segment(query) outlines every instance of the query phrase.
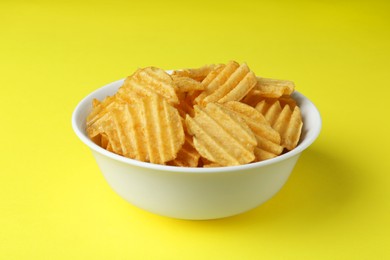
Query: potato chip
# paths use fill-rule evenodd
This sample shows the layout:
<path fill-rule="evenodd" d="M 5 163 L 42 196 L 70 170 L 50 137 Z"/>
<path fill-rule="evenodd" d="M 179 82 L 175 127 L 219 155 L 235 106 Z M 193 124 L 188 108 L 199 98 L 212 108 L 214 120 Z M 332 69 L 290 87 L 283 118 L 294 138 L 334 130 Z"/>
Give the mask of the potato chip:
<path fill-rule="evenodd" d="M 207 75 L 201 82 L 205 89 L 205 87 L 211 88 L 213 86 L 209 86 L 214 79 L 221 73 L 226 66 L 225 64 L 220 64 L 222 65 L 215 66 Z M 218 82 L 221 82 L 220 79 L 215 83 L 217 87 L 218 86 Z M 221 78 L 221 74 L 219 77 Z"/>
<path fill-rule="evenodd" d="M 263 97 L 272 98 L 278 98 L 284 95 L 290 95 L 294 90 L 295 86 L 293 82 L 292 81 L 282 80 L 273 79 L 267 78 L 257 77 L 257 83 L 254 88 L 254 91 L 258 92 L 259 95 Z"/>
<path fill-rule="evenodd" d="M 285 95 L 283 96 L 278 99 L 282 107 L 286 106 L 284 105 L 289 105 L 291 109 L 294 109 L 297 105 L 296 101 L 290 96 Z"/>
<path fill-rule="evenodd" d="M 281 139 L 280 134 L 270 126 L 269 122 L 265 118 L 261 113 L 254 108 L 250 106 L 240 102 L 234 101 L 231 101 L 223 104 L 224 106 L 237 115 L 241 116 L 253 132 L 255 136 L 257 141 L 257 145 L 255 151 L 256 161 L 259 161 L 275 157 L 281 154 L 284 148 L 280 145 Z"/>
<path fill-rule="evenodd" d="M 107 149 L 107 148 L 109 144 L 109 140 L 107 134 L 103 133 L 101 135 L 100 146 L 105 149 Z"/>
<path fill-rule="evenodd" d="M 107 151 L 114 152 L 112 147 L 109 141 L 108 141 L 106 149 Z"/>
<path fill-rule="evenodd" d="M 122 102 L 109 113 L 105 119 L 100 122 L 102 126 L 102 132 L 107 135 L 108 139 L 113 151 L 118 154 L 134 159 L 162 164 L 175 158 L 184 141 L 184 133 L 182 123 L 179 115 L 176 109 L 171 106 L 165 99 L 157 95 L 154 95 L 129 103 Z"/>
<path fill-rule="evenodd" d="M 212 102 L 216 102 L 223 103 L 229 101 L 238 101 L 242 99 L 256 84 L 256 77 L 253 72 L 251 72 L 246 64 L 239 65 L 237 62 L 232 61 L 227 64 L 219 73 L 215 73 L 216 75 L 209 73 L 215 77 L 210 80 L 206 79 L 202 83 L 205 88 L 204 90 L 195 100 L 196 103 L 204 106 L 208 103 Z"/>
<path fill-rule="evenodd" d="M 262 113 L 270 124 L 272 127 L 276 121 L 279 114 L 281 113 L 282 109 L 280 102 L 277 100 L 267 100 L 265 99 L 263 100 L 257 104 L 255 108 L 261 113 Z"/>
<path fill-rule="evenodd" d="M 280 104 L 283 108 L 285 104 L 289 105 L 293 110 L 297 104 L 295 100 L 290 96 L 286 95 L 284 95 L 278 98 L 265 98 L 257 94 L 252 90 L 242 101 L 242 102 L 251 106 L 254 107 L 258 104 L 263 101 L 268 104 L 272 104 L 278 100 Z"/>
<path fill-rule="evenodd" d="M 139 69 L 132 75 L 126 78 L 123 86 L 118 90 L 117 95 L 121 98 L 130 102 L 135 98 L 137 100 L 137 96 L 142 97 L 147 97 L 156 94 L 164 98 L 171 104 L 178 104 L 179 100 L 176 93 L 176 87 L 171 77 L 168 73 L 161 69 L 153 67 L 146 67 L 148 68 Z"/>
<path fill-rule="evenodd" d="M 113 108 L 116 104 L 116 98 L 113 96 L 108 96 L 102 102 L 98 102 L 95 98 L 93 101 L 93 105 L 94 103 L 92 110 L 88 116 L 87 115 L 86 123 L 87 127 L 91 126 L 93 124 L 100 118 L 101 118 Z"/>
<path fill-rule="evenodd" d="M 102 134 L 106 135 L 108 139 L 108 142 L 113 152 L 120 155 L 124 155 L 120 140 L 119 138 L 115 120 L 115 117 L 112 117 L 112 112 L 110 112 L 106 118 L 104 119 L 106 120 L 100 120 L 99 122 L 99 126 L 100 124 L 102 130 Z"/>
<path fill-rule="evenodd" d="M 215 163 L 211 161 L 206 158 L 205 158 L 201 156 L 199 160 L 198 168 L 199 167 L 203 167 L 204 165 L 213 164 Z"/>
<path fill-rule="evenodd" d="M 199 90 L 203 90 L 204 88 L 204 87 L 200 82 L 193 79 L 189 77 L 184 77 L 180 76 L 172 75 L 173 82 L 176 86 L 177 92 L 187 92 Z"/>
<path fill-rule="evenodd" d="M 230 165 L 238 165 L 252 162 L 255 158 L 253 150 L 257 144 L 256 138 L 250 129 L 246 124 L 243 119 L 228 112 L 226 108 L 219 106 L 214 103 L 210 103 L 204 108 L 195 105 L 195 117 L 193 118 L 189 116 L 186 117 L 186 125 L 190 134 L 194 136 L 193 142 L 195 147 L 201 155 L 211 161 L 225 166 Z"/>
<path fill-rule="evenodd" d="M 194 68 L 179 70 L 174 70 L 172 73 L 173 76 L 186 77 L 193 79 L 199 82 L 203 81 L 211 71 L 212 71 L 217 67 L 221 65 L 205 65 L 205 66 L 198 68 Z"/>
<path fill-rule="evenodd" d="M 217 163 L 211 162 L 212 163 L 204 164 L 203 163 L 203 167 L 206 168 L 212 168 L 219 167 L 223 167 L 223 165 Z"/>
<path fill-rule="evenodd" d="M 281 143 L 286 149 L 290 150 L 294 149 L 297 145 L 299 141 L 301 133 L 302 126 L 303 124 L 299 107 L 297 106 L 292 110 L 287 104 L 283 109 L 278 118 L 276 122 L 274 123 L 273 128 L 279 132 L 282 138 Z"/>
<path fill-rule="evenodd" d="M 260 95 L 259 91 L 257 91 L 254 89 L 252 89 L 241 101 L 241 102 L 251 106 L 254 107 L 260 102 L 265 99 L 264 98 L 264 97 Z"/>
<path fill-rule="evenodd" d="M 202 88 L 204 91 L 205 86 L 208 86 L 215 78 L 224 68 L 226 66 L 223 64 L 219 64 L 221 65 L 214 66 L 214 69 L 208 73 L 206 77 L 201 81 Z M 191 104 L 195 104 L 195 100 L 203 91 L 201 90 L 195 90 L 190 92 L 189 92 L 186 97 L 187 101 Z"/>
<path fill-rule="evenodd" d="M 296 106 L 292 109 L 287 103 L 282 107 L 279 101 L 276 101 L 272 103 L 266 102 L 266 100 L 262 100 L 255 108 L 262 113 L 274 129 L 280 133 L 281 139 L 281 145 L 287 149 L 291 150 L 296 147 L 299 140 L 303 123 L 302 120 L 300 110 L 298 106 Z"/>
<path fill-rule="evenodd" d="M 190 100 L 188 99 L 181 99 L 180 102 L 180 104 L 175 107 L 178 109 L 180 115 L 184 120 L 186 116 L 188 113 L 190 116 L 194 116 L 194 111 L 193 106 Z"/>
<path fill-rule="evenodd" d="M 168 162 L 167 165 L 177 166 L 184 167 L 197 167 L 199 163 L 200 154 L 199 153 L 195 148 L 193 143 L 192 138 L 190 135 L 186 135 L 185 138 L 185 142 L 184 144 L 177 154 L 176 158 L 171 161 Z"/>
<path fill-rule="evenodd" d="M 94 108 L 101 104 L 101 102 L 95 98 L 92 100 L 92 107 Z"/>

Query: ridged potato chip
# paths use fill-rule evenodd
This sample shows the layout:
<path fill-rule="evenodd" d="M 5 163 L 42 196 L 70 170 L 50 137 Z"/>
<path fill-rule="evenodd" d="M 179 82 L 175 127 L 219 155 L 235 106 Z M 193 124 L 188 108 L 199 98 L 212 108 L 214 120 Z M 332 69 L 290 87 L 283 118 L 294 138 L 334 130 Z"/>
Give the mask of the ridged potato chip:
<path fill-rule="evenodd" d="M 180 104 L 175 107 L 178 109 L 180 116 L 184 119 L 188 113 L 190 116 L 194 116 L 194 112 L 193 105 L 190 99 L 184 98 L 186 99 L 181 99 Z"/>
<path fill-rule="evenodd" d="M 272 103 L 271 103 L 264 100 L 257 104 L 256 109 L 262 113 L 274 129 L 279 132 L 281 138 L 281 142 L 282 146 L 289 150 L 294 149 L 298 143 L 301 133 L 303 123 L 299 107 L 294 105 L 293 109 L 287 102 L 283 107 L 278 100 Z"/>
<path fill-rule="evenodd" d="M 244 120 L 253 132 L 255 136 L 257 141 L 257 145 L 255 151 L 256 161 L 260 161 L 278 156 L 283 152 L 283 148 L 280 144 L 281 140 L 280 134 L 270 126 L 269 122 L 265 118 L 261 113 L 254 108 L 250 106 L 240 102 L 234 101 L 231 101 L 223 104 L 224 106 L 244 119 Z"/>
<path fill-rule="evenodd" d="M 193 118 L 189 116 L 186 117 L 186 125 L 189 133 L 194 136 L 193 142 L 195 147 L 201 155 L 211 161 L 225 166 L 232 165 L 238 165 L 251 162 L 255 159 L 254 150 L 257 144 L 256 138 L 251 130 L 241 118 L 230 113 L 224 108 L 214 103 L 210 103 L 205 107 L 195 106 L 195 117 Z"/>
<path fill-rule="evenodd" d="M 163 98 L 157 95 L 154 95 L 137 100 L 131 103 L 120 102 L 113 110 L 111 110 L 104 119 L 96 122 L 101 125 L 101 133 L 107 135 L 108 140 L 113 152 L 124 156 L 130 158 L 148 162 L 161 164 L 174 159 L 184 143 L 184 133 L 182 123 L 178 111 L 173 107 Z"/>
<path fill-rule="evenodd" d="M 197 167 L 199 163 L 200 156 L 199 152 L 195 149 L 192 138 L 190 135 L 186 135 L 185 138 L 185 142 L 177 154 L 176 158 L 171 161 L 168 162 L 167 165 L 177 166 L 184 167 Z"/>
<path fill-rule="evenodd" d="M 188 77 L 195 80 L 199 82 L 203 81 L 208 75 L 211 71 L 212 71 L 217 67 L 221 65 L 217 65 L 211 64 L 213 65 L 206 65 L 202 67 L 198 68 L 194 68 L 179 70 L 174 70 L 172 74 L 174 76 L 184 77 Z"/>
<path fill-rule="evenodd" d="M 173 83 L 175 84 L 177 92 L 186 92 L 202 90 L 204 89 L 204 87 L 200 82 L 193 79 L 189 77 L 178 76 L 176 75 L 172 75 Z"/>
<path fill-rule="evenodd" d="M 89 115 L 87 116 L 86 123 L 87 127 L 91 126 L 93 124 L 107 113 L 116 105 L 116 98 L 113 96 L 108 96 L 101 102 L 95 99 L 93 101 L 93 108 Z"/>
<path fill-rule="evenodd" d="M 179 100 L 176 93 L 176 87 L 170 75 L 162 69 L 153 67 L 148 67 L 146 68 L 138 69 L 134 74 L 126 78 L 123 86 L 118 90 L 117 95 L 121 98 L 130 102 L 135 98 L 137 100 L 137 96 L 142 97 L 148 97 L 156 94 L 164 98 L 171 104 L 178 104 Z"/>
<path fill-rule="evenodd" d="M 254 73 L 250 71 L 250 70 L 246 64 L 239 65 L 237 62 L 231 61 L 227 65 L 223 67 L 219 67 L 214 73 L 210 71 L 210 78 L 206 77 L 201 84 L 204 85 L 204 91 L 200 95 L 196 97 L 195 102 L 196 103 L 204 106 L 208 103 L 212 102 L 216 102 L 223 103 L 229 101 L 238 101 L 245 97 L 248 93 L 256 84 L 256 77 Z"/>
<path fill-rule="evenodd" d="M 267 78 L 257 77 L 257 82 L 254 88 L 254 91 L 258 92 L 259 95 L 263 97 L 270 98 L 278 98 L 284 95 L 289 95 L 294 91 L 295 87 L 294 83 L 292 81 L 273 79 Z"/>

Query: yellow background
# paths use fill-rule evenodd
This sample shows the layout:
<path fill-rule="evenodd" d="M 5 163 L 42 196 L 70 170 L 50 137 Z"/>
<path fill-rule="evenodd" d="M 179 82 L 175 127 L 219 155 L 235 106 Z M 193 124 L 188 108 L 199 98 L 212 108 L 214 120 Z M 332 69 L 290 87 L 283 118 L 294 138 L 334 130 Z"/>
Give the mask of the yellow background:
<path fill-rule="evenodd" d="M 67 1 L 13 1 L 1 0 L 0 8 L 0 259 L 389 259 L 390 175 L 389 154 L 390 36 L 390 4 L 385 1 L 206 1 Z M 303 154 L 286 186 L 272 199 L 256 209 L 238 216 L 215 221 L 184 221 L 157 216 L 130 205 L 114 193 L 105 182 L 89 150 L 77 138 L 71 128 L 71 114 L 77 103 L 87 94 L 103 85 L 129 75 L 137 68 L 152 65 L 167 69 L 200 66 L 204 64 L 226 62 L 232 59 L 247 63 L 258 75 L 295 81 L 296 87 L 317 105 L 323 117 L 323 128 L 319 139 Z"/>

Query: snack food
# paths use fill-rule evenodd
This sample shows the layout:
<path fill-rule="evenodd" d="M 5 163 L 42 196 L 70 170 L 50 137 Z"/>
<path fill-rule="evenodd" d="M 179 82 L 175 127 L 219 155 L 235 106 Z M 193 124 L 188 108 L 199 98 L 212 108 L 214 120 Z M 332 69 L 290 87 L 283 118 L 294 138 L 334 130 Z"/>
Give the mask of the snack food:
<path fill-rule="evenodd" d="M 240 102 L 235 101 L 231 101 L 224 104 L 224 106 L 241 117 L 247 124 L 255 135 L 257 141 L 257 145 L 254 151 L 255 157 L 255 161 L 260 161 L 278 156 L 282 153 L 283 149 L 281 145 L 281 139 L 280 135 L 276 130 L 272 128 L 269 122 L 265 119 L 264 115 L 254 108 L 250 106 Z"/>
<path fill-rule="evenodd" d="M 280 134 L 281 138 L 281 143 L 286 149 L 291 150 L 296 146 L 299 140 L 300 136 L 301 129 L 303 124 L 299 107 L 295 103 L 276 100 L 268 100 L 264 99 L 256 105 L 256 109 L 262 113 L 273 128 Z"/>
<path fill-rule="evenodd" d="M 247 65 L 244 63 L 240 65 L 235 61 L 231 61 L 225 66 L 215 69 L 209 78 L 206 77 L 202 85 L 204 85 L 204 90 L 195 100 L 196 104 L 204 105 L 211 102 L 216 102 L 223 103 L 229 101 L 238 101 L 242 99 L 256 84 L 256 77 L 253 72 L 251 72 Z"/>
<path fill-rule="evenodd" d="M 189 132 L 193 137 L 194 146 L 201 156 L 213 162 L 217 162 L 224 166 L 245 164 L 251 162 L 255 159 L 254 153 L 254 149 L 257 144 L 255 136 L 243 119 L 233 113 L 231 113 L 221 105 L 216 103 L 208 103 L 206 107 L 195 105 L 195 117 L 187 116 L 185 122 Z"/>
<path fill-rule="evenodd" d="M 245 164 L 270 159 L 295 148 L 299 141 L 303 122 L 299 107 L 291 96 L 295 87 L 292 81 L 270 79 L 256 76 L 245 63 L 241 64 L 231 61 L 226 64 L 208 65 L 198 68 L 179 70 L 168 73 L 160 68 L 152 67 L 141 68 L 125 79 L 124 83 L 115 94 L 102 100 L 93 100 L 91 113 L 87 116 L 86 131 L 92 141 L 107 150 L 126 157 L 146 162 L 184 167 L 219 167 Z"/>

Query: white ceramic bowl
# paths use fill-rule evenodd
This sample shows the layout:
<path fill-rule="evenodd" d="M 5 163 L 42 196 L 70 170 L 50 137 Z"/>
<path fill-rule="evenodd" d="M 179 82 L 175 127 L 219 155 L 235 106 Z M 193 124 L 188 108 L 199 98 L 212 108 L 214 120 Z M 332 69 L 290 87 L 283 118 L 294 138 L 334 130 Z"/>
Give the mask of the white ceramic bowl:
<path fill-rule="evenodd" d="M 301 108 L 303 119 L 303 130 L 300 142 L 295 149 L 278 157 L 264 161 L 245 165 L 214 168 L 186 168 L 160 165 L 142 162 L 126 158 L 103 149 L 91 141 L 85 133 L 85 123 L 86 117 L 91 110 L 91 103 L 94 98 L 101 100 L 109 95 L 113 95 L 122 84 L 123 79 L 109 84 L 97 90 L 86 97 L 79 103 L 73 113 L 72 120 L 73 129 L 82 142 L 90 148 L 95 159 L 109 185 L 118 194 L 133 205 L 153 213 L 174 218 L 198 220 L 222 218 L 239 214 L 254 208 L 268 200 L 280 190 L 290 175 L 300 155 L 308 146 L 312 144 L 319 134 L 321 129 L 321 118 L 319 112 L 312 102 L 298 92 L 294 92 L 293 96 Z"/>

